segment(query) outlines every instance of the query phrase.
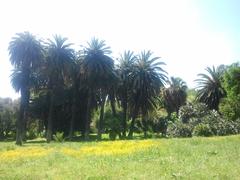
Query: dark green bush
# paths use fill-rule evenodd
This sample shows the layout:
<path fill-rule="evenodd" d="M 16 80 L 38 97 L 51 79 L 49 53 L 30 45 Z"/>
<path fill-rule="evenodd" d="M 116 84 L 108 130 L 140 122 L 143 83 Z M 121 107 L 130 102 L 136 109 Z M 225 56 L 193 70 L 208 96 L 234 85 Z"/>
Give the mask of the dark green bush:
<path fill-rule="evenodd" d="M 206 108 L 208 107 L 203 104 L 199 104 L 191 105 L 193 104 L 188 104 L 188 105 L 181 107 L 179 113 L 179 120 L 172 124 L 168 129 L 168 135 L 175 137 L 190 137 L 193 135 L 191 134 L 198 136 L 207 136 L 218 135 L 218 136 L 235 134 L 240 133 L 240 120 L 232 121 L 233 120 L 228 120 L 221 116 L 217 111 L 213 110 L 209 110 Z"/>
<path fill-rule="evenodd" d="M 205 124 L 201 123 L 197 125 L 194 127 L 194 129 L 193 134 L 197 136 L 204 136 L 208 137 L 213 135 L 213 133 L 209 125 L 210 124 Z"/>
<path fill-rule="evenodd" d="M 168 124 L 168 120 L 165 118 L 160 118 L 158 119 L 157 119 L 151 122 L 151 127 L 153 132 L 156 133 L 160 133 L 164 136 L 166 136 L 167 132 Z"/>
<path fill-rule="evenodd" d="M 171 123 L 170 124 L 167 132 L 168 136 L 173 137 L 192 137 L 193 130 L 193 126 L 191 124 L 187 123 L 183 123 L 178 121 L 179 122 Z"/>
<path fill-rule="evenodd" d="M 187 123 L 191 120 L 189 119 L 196 118 L 201 118 L 206 115 L 209 114 L 209 110 L 206 105 L 202 103 L 198 103 L 194 104 L 189 103 L 189 104 L 182 106 L 179 110 L 179 118 L 183 123 Z"/>
<path fill-rule="evenodd" d="M 7 109 L 7 108 L 1 111 L 0 112 L 0 139 L 4 139 L 8 137 L 14 138 L 14 137 L 16 130 L 16 113 L 14 113 L 11 109 Z"/>
<path fill-rule="evenodd" d="M 55 132 L 57 133 L 53 135 L 53 139 L 57 142 L 64 142 L 64 132 Z"/>

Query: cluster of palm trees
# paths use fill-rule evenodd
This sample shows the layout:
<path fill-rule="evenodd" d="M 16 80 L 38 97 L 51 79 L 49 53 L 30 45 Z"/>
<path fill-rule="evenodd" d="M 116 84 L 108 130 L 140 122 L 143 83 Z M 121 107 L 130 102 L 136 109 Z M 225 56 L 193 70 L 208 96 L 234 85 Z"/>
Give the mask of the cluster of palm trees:
<path fill-rule="evenodd" d="M 167 79 L 166 72 L 160 67 L 165 63 L 157 62 L 158 57 L 152 57 L 151 51 L 143 51 L 138 55 L 134 55 L 133 52 L 128 51 L 123 54 L 119 60 L 119 64 L 115 66 L 113 58 L 110 55 L 110 47 L 106 46 L 105 42 L 94 38 L 80 52 L 75 52 L 67 42 L 67 39 L 60 36 L 54 36 L 52 40 L 45 42 L 41 41 L 27 31 L 16 35 L 9 44 L 9 48 L 10 60 L 14 68 L 12 76 L 12 84 L 16 91 L 20 91 L 21 95 L 21 100 L 18 120 L 17 123 L 17 136 L 16 143 L 21 145 L 24 138 L 24 134 L 26 130 L 26 123 L 29 116 L 35 116 L 43 121 L 46 128 L 46 138 L 49 143 L 53 133 L 60 127 L 64 130 L 68 129 L 69 137 L 72 138 L 74 130 L 81 129 L 84 135 L 85 139 L 89 138 L 91 118 L 92 111 L 97 108 L 101 108 L 98 126 L 98 135 L 100 140 L 103 128 L 103 123 L 104 107 L 107 99 L 110 103 L 112 108 L 113 115 L 116 115 L 116 100 L 123 110 L 122 127 L 122 135 L 126 136 L 128 118 L 131 122 L 129 136 L 132 136 L 135 120 L 140 114 L 144 123 L 147 119 L 147 114 L 155 108 L 157 104 L 156 100 L 160 91 Z M 62 120 L 64 122 L 57 122 Z"/>
<path fill-rule="evenodd" d="M 98 138 L 101 139 L 104 127 L 104 110 L 106 103 L 110 104 L 113 116 L 119 116 L 116 107 L 121 110 L 121 135 L 123 138 L 127 136 L 132 137 L 136 119 L 141 118 L 144 133 L 146 136 L 148 115 L 157 107 L 161 104 L 166 108 L 169 116 L 173 112 L 178 112 L 179 108 L 186 103 L 187 91 L 186 83 L 179 78 L 172 78 L 168 81 L 167 72 L 161 67 L 165 64 L 159 61 L 159 57 L 153 57 L 152 51 L 143 51 L 137 55 L 130 51 L 126 51 L 115 61 L 111 56 L 111 52 L 110 47 L 106 46 L 105 41 L 99 40 L 94 38 L 81 50 L 76 52 L 67 41 L 67 38 L 55 35 L 52 40 L 43 41 L 38 39 L 29 32 L 24 32 L 15 35 L 9 45 L 10 60 L 14 68 L 12 75 L 12 84 L 15 90 L 21 93 L 19 113 L 17 121 L 17 127 L 16 144 L 21 145 L 25 137 L 26 129 L 26 125 L 29 117 L 39 119 L 46 131 L 46 136 L 47 142 L 51 141 L 53 133 L 57 131 L 63 131 L 68 134 L 69 139 L 71 139 L 75 130 L 80 130 L 85 139 L 88 140 L 91 128 L 92 112 L 99 107 L 100 113 L 98 124 Z M 198 95 L 199 100 L 208 103 L 206 95 L 202 89 Z M 208 87 L 209 78 L 204 76 L 206 82 L 202 81 L 203 89 Z M 222 98 L 222 93 L 217 95 Z M 213 109 L 217 106 L 209 106 Z"/>

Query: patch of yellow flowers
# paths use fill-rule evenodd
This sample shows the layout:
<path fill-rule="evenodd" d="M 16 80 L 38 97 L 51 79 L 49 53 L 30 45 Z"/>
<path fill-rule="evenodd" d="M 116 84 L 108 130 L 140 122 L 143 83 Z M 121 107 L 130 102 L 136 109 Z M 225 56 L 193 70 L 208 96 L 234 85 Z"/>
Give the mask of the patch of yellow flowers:
<path fill-rule="evenodd" d="M 76 150 L 68 148 L 63 148 L 61 151 L 65 154 L 77 157 L 85 156 L 100 155 L 115 155 L 130 154 L 135 152 L 144 150 L 152 146 L 156 145 L 157 144 L 153 141 L 149 140 L 144 140 L 140 141 L 124 141 L 106 142 L 102 142 L 96 145 L 91 146 L 87 146 L 83 147 L 78 150 Z"/>
<path fill-rule="evenodd" d="M 51 149 L 47 149 L 40 147 L 28 147 L 26 148 L 18 148 L 14 150 L 10 150 L 2 152 L 0 152 L 0 161 L 5 160 L 14 160 L 24 158 L 39 157 L 44 156 L 48 154 L 53 150 Z"/>
<path fill-rule="evenodd" d="M 65 155 L 69 155 L 75 157 L 82 157 L 96 155 L 96 156 L 107 155 L 118 155 L 129 154 L 147 149 L 157 144 L 157 143 L 151 140 L 142 140 L 140 141 L 124 141 L 104 142 L 100 142 L 92 145 L 82 146 L 81 148 L 77 149 L 70 148 L 64 147 L 59 149 L 42 147 L 27 147 L 17 148 L 14 150 L 0 151 L 0 161 L 4 161 L 5 160 L 9 161 L 13 160 L 38 157 L 46 156 L 51 153 L 53 152 L 57 152 Z"/>

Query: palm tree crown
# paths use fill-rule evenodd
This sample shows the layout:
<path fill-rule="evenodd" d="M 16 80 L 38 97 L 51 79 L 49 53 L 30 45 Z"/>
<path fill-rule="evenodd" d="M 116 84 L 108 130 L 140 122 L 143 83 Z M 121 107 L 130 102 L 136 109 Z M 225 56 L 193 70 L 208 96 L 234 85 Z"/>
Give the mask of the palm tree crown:
<path fill-rule="evenodd" d="M 108 84 L 115 75 L 114 70 L 113 72 L 114 67 L 114 63 L 112 58 L 107 55 L 111 53 L 110 48 L 111 47 L 106 46 L 105 41 L 96 39 L 97 38 L 93 38 L 88 44 L 88 47 L 85 48 L 84 53 L 84 59 L 82 63 L 81 72 L 82 76 L 86 83 L 88 87 L 100 88 L 101 87 Z"/>
<path fill-rule="evenodd" d="M 170 86 L 162 89 L 162 95 L 164 107 L 165 107 L 168 113 L 168 116 L 170 116 L 172 112 L 174 112 L 178 113 L 180 107 L 186 103 L 187 93 L 186 94 L 187 87 L 186 83 L 180 78 L 171 77 L 170 80 L 167 81 L 167 84 Z"/>
<path fill-rule="evenodd" d="M 40 43 L 41 42 L 37 40 L 36 37 L 28 32 L 23 32 L 25 33 L 18 33 L 16 37 L 13 37 L 11 42 L 10 43 L 8 48 L 10 56 L 10 61 L 12 65 L 14 65 L 15 68 L 37 68 L 42 58 L 42 47 Z"/>
<path fill-rule="evenodd" d="M 222 70 L 221 66 L 218 68 L 216 69 L 213 65 L 212 69 L 209 67 L 208 67 L 204 70 L 206 70 L 208 74 L 198 74 L 198 75 L 200 78 L 195 81 L 198 83 L 197 90 L 197 100 L 204 103 L 211 109 L 213 109 L 218 110 L 218 106 L 220 102 L 220 99 L 224 97 L 225 95 L 225 91 L 222 86 L 221 80 L 223 73 L 222 75 Z"/>
<path fill-rule="evenodd" d="M 147 113 L 147 111 L 152 110 L 155 106 L 156 108 L 155 100 L 159 93 L 160 89 L 160 87 L 164 86 L 164 84 L 166 80 L 166 73 L 160 66 L 165 64 L 162 62 L 155 62 L 160 58 L 158 57 L 150 57 L 152 56 L 152 52 L 148 51 L 143 51 L 139 56 L 138 54 L 137 59 L 135 64 L 134 65 L 134 69 L 130 76 L 132 85 L 134 105 L 139 106 L 144 113 Z"/>

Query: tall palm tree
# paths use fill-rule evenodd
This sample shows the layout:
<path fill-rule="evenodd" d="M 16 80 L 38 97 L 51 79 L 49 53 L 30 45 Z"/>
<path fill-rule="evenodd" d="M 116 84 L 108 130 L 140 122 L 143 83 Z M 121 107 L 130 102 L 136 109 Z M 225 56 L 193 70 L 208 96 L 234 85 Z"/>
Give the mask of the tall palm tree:
<path fill-rule="evenodd" d="M 114 63 L 112 58 L 108 56 L 111 52 L 110 47 L 106 46 L 105 41 L 96 39 L 97 38 L 93 38 L 88 44 L 88 45 L 89 46 L 84 49 L 84 59 L 82 63 L 81 70 L 81 74 L 83 81 L 86 86 L 88 90 L 88 99 L 86 116 L 85 121 L 85 131 L 84 136 L 86 140 L 88 140 L 90 127 L 91 102 L 94 97 L 92 96 L 98 91 L 102 92 L 101 93 L 100 102 L 102 108 L 104 107 L 103 103 L 105 103 L 106 95 L 106 89 L 109 89 L 109 86 L 112 86 L 115 75 L 114 70 Z M 103 115 L 100 115 L 101 119 L 100 117 L 98 128 L 98 135 L 99 139 L 101 139 Z M 100 113 L 104 113 L 103 109 Z"/>
<path fill-rule="evenodd" d="M 132 137 L 133 133 L 134 126 L 135 120 L 140 110 L 142 118 L 142 121 L 144 125 L 144 134 L 146 137 L 146 121 L 148 113 L 152 111 L 157 106 L 156 101 L 158 98 L 161 86 L 162 88 L 167 78 L 166 73 L 161 67 L 165 63 L 158 61 L 159 57 L 152 57 L 152 51 L 142 51 L 140 55 L 137 56 L 137 60 L 134 64 L 134 68 L 130 75 L 131 83 L 131 87 L 132 91 L 130 97 L 130 104 L 132 111 L 132 119 L 130 128 L 129 137 Z"/>
<path fill-rule="evenodd" d="M 123 114 L 122 125 L 123 131 L 122 133 L 123 137 L 126 137 L 127 123 L 127 115 L 129 100 L 130 86 L 130 74 L 133 70 L 133 66 L 136 60 L 136 57 L 132 51 L 126 51 L 122 54 L 121 55 L 119 61 L 119 66 L 118 64 L 117 72 L 119 79 L 118 90 L 118 94 L 121 104 L 121 106 L 123 110 Z"/>
<path fill-rule="evenodd" d="M 58 92 L 62 91 L 65 85 L 65 81 L 67 76 L 68 76 L 71 71 L 71 68 L 74 62 L 74 50 L 69 47 L 73 44 L 68 44 L 66 43 L 67 39 L 62 37 L 58 35 L 55 35 L 53 40 L 48 40 L 47 47 L 46 46 L 47 51 L 46 56 L 46 71 L 48 78 L 48 88 L 50 100 L 50 103 L 47 124 L 47 142 L 50 142 L 52 138 L 53 121 L 54 111 L 54 106 L 57 96 Z"/>
<path fill-rule="evenodd" d="M 185 82 L 180 78 L 171 77 L 170 80 L 167 81 L 167 83 L 169 87 L 165 88 L 162 89 L 162 95 L 164 107 L 165 107 L 168 113 L 168 117 L 170 117 L 171 113 L 174 112 L 178 113 L 180 107 L 186 103 L 187 93 L 187 86 Z"/>
<path fill-rule="evenodd" d="M 198 83 L 197 88 L 197 95 L 196 99 L 200 102 L 205 103 L 210 109 L 214 109 L 218 111 L 218 109 L 221 98 L 223 98 L 226 94 L 221 82 L 222 77 L 223 73 L 223 69 L 220 65 L 217 69 L 213 66 L 212 68 L 208 67 L 204 70 L 206 70 L 208 74 L 199 74 L 197 75 L 201 78 L 194 80 Z"/>
<path fill-rule="evenodd" d="M 81 61 L 82 61 L 81 57 L 76 57 L 75 65 L 72 67 L 71 72 L 71 90 L 72 94 L 71 103 L 72 103 L 71 108 L 72 113 L 71 117 L 69 133 L 69 139 L 71 140 L 73 136 L 75 121 L 76 121 L 77 109 L 77 99 L 80 87 L 81 87 L 80 84 L 81 79 L 80 72 L 79 72 L 81 68 Z"/>
<path fill-rule="evenodd" d="M 9 49 L 10 61 L 14 68 L 14 72 L 12 76 L 13 79 L 12 84 L 16 91 L 21 93 L 21 98 L 19 116 L 17 122 L 17 127 L 16 144 L 22 145 L 22 140 L 24 132 L 27 116 L 30 92 L 31 85 L 30 84 L 30 78 L 32 73 L 38 68 L 43 56 L 43 49 L 40 41 L 36 39 L 36 37 L 28 32 L 24 32 L 22 33 L 18 33 L 12 40 L 9 44 L 8 51 Z"/>

